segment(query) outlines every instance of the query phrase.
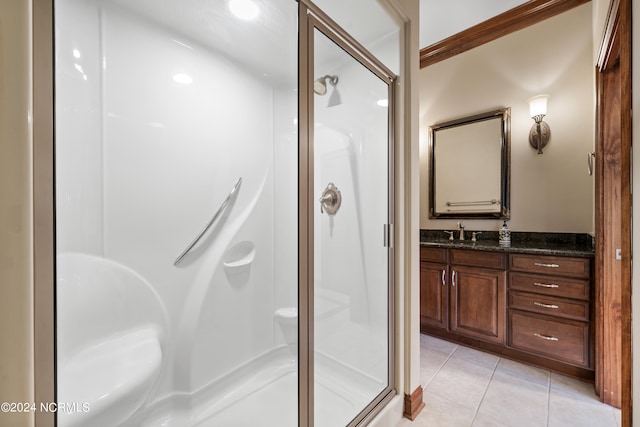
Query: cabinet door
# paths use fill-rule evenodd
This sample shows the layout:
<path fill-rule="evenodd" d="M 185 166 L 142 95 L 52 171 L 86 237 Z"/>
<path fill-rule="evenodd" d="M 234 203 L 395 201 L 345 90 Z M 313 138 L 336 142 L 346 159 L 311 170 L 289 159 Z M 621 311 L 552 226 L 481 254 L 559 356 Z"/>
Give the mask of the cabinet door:
<path fill-rule="evenodd" d="M 468 267 L 451 266 L 451 292 L 450 331 L 494 343 L 504 343 L 505 329 L 505 311 L 506 271 Z"/>
<path fill-rule="evenodd" d="M 446 265 L 421 262 L 420 281 L 420 312 L 421 326 L 433 326 L 445 329 L 447 328 L 448 309 L 447 274 L 447 267 Z"/>

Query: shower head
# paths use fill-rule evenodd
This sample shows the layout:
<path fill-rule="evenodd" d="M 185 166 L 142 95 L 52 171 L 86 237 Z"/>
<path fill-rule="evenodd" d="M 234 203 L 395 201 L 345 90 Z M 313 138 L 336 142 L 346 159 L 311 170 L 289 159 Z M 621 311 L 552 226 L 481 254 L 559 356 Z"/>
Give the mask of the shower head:
<path fill-rule="evenodd" d="M 319 95 L 325 95 L 327 91 L 326 85 L 323 79 L 325 78 L 319 78 L 321 79 L 316 79 L 314 82 L 314 92 Z"/>
<path fill-rule="evenodd" d="M 325 75 L 319 78 L 314 81 L 314 92 L 319 95 L 325 95 L 327 91 L 327 79 L 331 85 L 335 87 L 338 82 L 338 76 Z"/>
<path fill-rule="evenodd" d="M 326 75 L 319 78 L 314 81 L 314 92 L 319 95 L 324 96 L 327 92 L 327 80 L 333 87 L 333 91 L 329 99 L 327 107 L 330 107 L 341 104 L 341 99 L 336 87 L 339 80 L 337 75 Z"/>

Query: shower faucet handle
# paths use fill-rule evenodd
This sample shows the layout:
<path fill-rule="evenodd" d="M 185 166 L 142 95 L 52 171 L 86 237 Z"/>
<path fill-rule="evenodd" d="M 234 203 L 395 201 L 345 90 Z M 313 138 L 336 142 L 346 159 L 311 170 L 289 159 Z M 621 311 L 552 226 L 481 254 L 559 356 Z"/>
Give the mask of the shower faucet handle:
<path fill-rule="evenodd" d="M 324 207 L 325 205 L 329 205 L 329 206 L 334 204 L 334 196 L 331 194 L 327 194 L 322 196 L 319 200 L 319 201 L 321 205 L 321 213 L 324 213 Z"/>
<path fill-rule="evenodd" d="M 328 215 L 333 215 L 337 212 L 340 207 L 341 203 L 341 194 L 337 187 L 331 182 L 327 186 L 323 192 L 319 200 L 321 209 L 321 213 L 325 213 L 325 210 Z"/>

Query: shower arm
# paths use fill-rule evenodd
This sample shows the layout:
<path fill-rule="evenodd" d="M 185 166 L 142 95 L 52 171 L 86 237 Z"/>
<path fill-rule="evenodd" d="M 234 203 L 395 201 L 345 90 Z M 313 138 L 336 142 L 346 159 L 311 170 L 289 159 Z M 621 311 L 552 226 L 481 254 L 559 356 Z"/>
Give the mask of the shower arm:
<path fill-rule="evenodd" d="M 336 75 L 326 75 L 322 78 L 326 81 L 328 80 L 331 85 L 335 87 L 337 84 L 339 80 L 338 76 Z"/>
<path fill-rule="evenodd" d="M 230 200 L 239 188 L 242 182 L 242 178 L 240 177 L 226 198 L 223 202 L 218 210 L 212 218 L 208 223 L 193 240 L 186 248 L 176 259 L 174 262 L 175 267 L 191 250 L 198 242 L 209 229 L 222 213 L 224 211 Z"/>

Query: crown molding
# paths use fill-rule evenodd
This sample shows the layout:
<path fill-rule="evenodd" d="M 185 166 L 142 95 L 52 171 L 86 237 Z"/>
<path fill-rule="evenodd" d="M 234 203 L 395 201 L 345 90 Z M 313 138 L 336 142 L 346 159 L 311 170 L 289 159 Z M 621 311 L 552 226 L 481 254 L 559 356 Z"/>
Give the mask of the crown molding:
<path fill-rule="evenodd" d="M 447 38 L 420 50 L 420 67 L 423 68 L 494 40 L 542 21 L 590 1 L 591 0 L 532 0 Z"/>

